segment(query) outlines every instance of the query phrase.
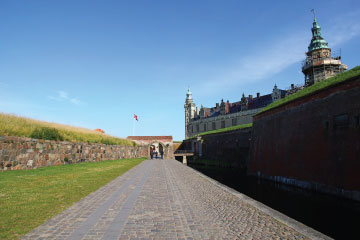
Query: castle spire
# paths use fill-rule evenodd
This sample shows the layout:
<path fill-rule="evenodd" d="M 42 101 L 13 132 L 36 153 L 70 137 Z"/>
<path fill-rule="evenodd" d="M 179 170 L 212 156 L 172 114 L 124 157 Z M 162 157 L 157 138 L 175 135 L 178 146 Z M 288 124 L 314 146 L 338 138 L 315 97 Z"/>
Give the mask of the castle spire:
<path fill-rule="evenodd" d="M 185 138 L 188 138 L 191 133 L 190 131 L 189 124 L 191 120 L 195 117 L 195 103 L 193 103 L 192 94 L 190 90 L 190 88 L 188 88 L 186 95 L 186 99 L 184 107 L 185 109 Z"/>
<path fill-rule="evenodd" d="M 306 54 L 306 58 L 304 62 L 302 67 L 302 71 L 305 76 L 305 85 L 308 86 L 326 79 L 344 71 L 347 69 L 347 65 L 342 64 L 341 59 L 337 57 L 335 58 L 331 57 L 331 50 L 328 46 L 328 43 L 324 39 L 321 34 L 321 29 L 317 22 L 314 9 L 312 10 L 314 17 L 313 24 L 311 29 L 312 33 L 312 38 L 308 47 L 308 51 Z"/>
<path fill-rule="evenodd" d="M 186 95 L 186 100 L 187 104 L 188 102 L 192 102 L 192 94 L 190 90 L 190 88 L 188 88 Z"/>
<path fill-rule="evenodd" d="M 328 44 L 324 39 L 321 34 L 321 28 L 318 24 L 315 16 L 315 12 L 313 10 L 314 16 L 314 18 L 312 30 L 312 38 L 310 43 L 308 47 L 308 52 L 311 52 L 315 50 L 320 49 L 329 48 L 328 45 Z"/>
<path fill-rule="evenodd" d="M 190 92 L 190 88 L 188 88 L 187 93 L 187 95 L 192 95 L 191 90 Z"/>
<path fill-rule="evenodd" d="M 313 9 L 310 11 L 313 13 L 314 17 L 314 21 L 316 21 L 315 10 Z"/>

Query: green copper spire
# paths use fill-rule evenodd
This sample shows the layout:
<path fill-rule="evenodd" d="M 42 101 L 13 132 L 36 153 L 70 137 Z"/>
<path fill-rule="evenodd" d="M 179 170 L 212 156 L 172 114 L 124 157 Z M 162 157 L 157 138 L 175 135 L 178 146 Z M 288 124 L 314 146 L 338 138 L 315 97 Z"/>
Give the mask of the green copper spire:
<path fill-rule="evenodd" d="M 187 95 L 191 95 L 192 94 L 190 90 L 190 88 L 188 88 Z"/>
<path fill-rule="evenodd" d="M 316 20 L 315 15 L 312 29 L 312 39 L 308 47 L 308 51 L 310 52 L 314 50 L 326 48 L 330 48 L 328 46 L 328 44 L 321 35 L 321 29 Z"/>

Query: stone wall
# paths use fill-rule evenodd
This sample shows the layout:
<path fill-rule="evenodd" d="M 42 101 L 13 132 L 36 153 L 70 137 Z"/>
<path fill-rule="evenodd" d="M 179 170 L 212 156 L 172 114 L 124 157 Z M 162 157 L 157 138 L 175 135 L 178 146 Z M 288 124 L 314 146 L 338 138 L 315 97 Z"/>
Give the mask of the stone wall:
<path fill-rule="evenodd" d="M 132 158 L 147 157 L 147 146 L 126 146 L 82 143 L 64 142 L 15 137 L 3 136 L 5 137 L 0 137 L 0 169 L 7 170 L 27 169 L 45 166 L 58 165 L 68 163 L 87 162 L 91 162 L 107 160 L 112 160 L 126 158 Z"/>
<path fill-rule="evenodd" d="M 360 179 L 359 175 L 360 165 L 360 76 L 335 86 L 264 113 L 254 116 L 251 159 L 248 171 L 249 174 L 301 187 L 334 194 L 353 199 L 360 200 Z"/>
<path fill-rule="evenodd" d="M 191 159 L 187 162 L 198 164 L 213 165 L 221 167 L 229 167 L 243 169 L 245 172 L 247 164 L 249 160 L 249 153 L 251 133 L 251 128 L 241 129 L 232 131 L 205 135 L 192 139 L 185 140 L 180 149 L 186 150 L 190 150 L 194 151 L 195 155 L 194 159 L 189 158 Z"/>

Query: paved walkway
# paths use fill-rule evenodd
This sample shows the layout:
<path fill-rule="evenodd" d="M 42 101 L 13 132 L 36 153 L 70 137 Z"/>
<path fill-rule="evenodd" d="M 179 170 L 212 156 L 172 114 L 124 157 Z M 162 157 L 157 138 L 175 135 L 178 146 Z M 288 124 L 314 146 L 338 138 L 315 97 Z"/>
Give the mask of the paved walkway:
<path fill-rule="evenodd" d="M 189 168 L 174 160 L 147 160 L 80 201 L 71 207 L 23 237 L 23 239 L 142 239 L 303 239 L 316 238 L 316 234 L 311 236 L 312 231 L 303 226 L 288 224 L 277 217 L 272 216 L 273 211 L 265 207 L 258 207 L 245 197 L 229 190 Z"/>

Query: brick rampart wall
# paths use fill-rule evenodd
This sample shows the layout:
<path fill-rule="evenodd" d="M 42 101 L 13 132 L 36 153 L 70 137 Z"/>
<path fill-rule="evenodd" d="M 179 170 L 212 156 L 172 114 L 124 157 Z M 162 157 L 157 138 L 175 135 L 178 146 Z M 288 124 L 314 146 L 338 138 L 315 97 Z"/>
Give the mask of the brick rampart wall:
<path fill-rule="evenodd" d="M 14 170 L 40 167 L 44 166 L 59 165 L 64 164 L 66 159 L 67 159 L 69 163 L 84 162 L 111 160 L 126 158 L 132 158 L 147 157 L 147 146 L 129 146 L 111 145 L 97 144 L 81 143 L 63 142 L 25 138 L 4 136 L 6 137 L 0 137 L 0 169 L 7 170 L 13 169 Z"/>
<path fill-rule="evenodd" d="M 360 128 L 359 124 L 360 106 L 360 78 L 358 77 L 349 81 L 293 102 L 286 105 L 254 117 L 251 158 L 248 173 L 277 181 L 330 193 L 354 199 L 360 200 Z"/>
<path fill-rule="evenodd" d="M 206 135 L 193 139 L 189 139 L 184 141 L 182 149 L 187 150 L 191 150 L 195 151 L 196 156 L 193 160 L 189 160 L 189 163 L 199 163 L 218 166 L 223 167 L 227 167 L 240 168 L 244 170 L 246 169 L 247 162 L 249 161 L 249 152 L 251 133 L 251 128 L 246 128 L 233 131 L 219 133 Z"/>

